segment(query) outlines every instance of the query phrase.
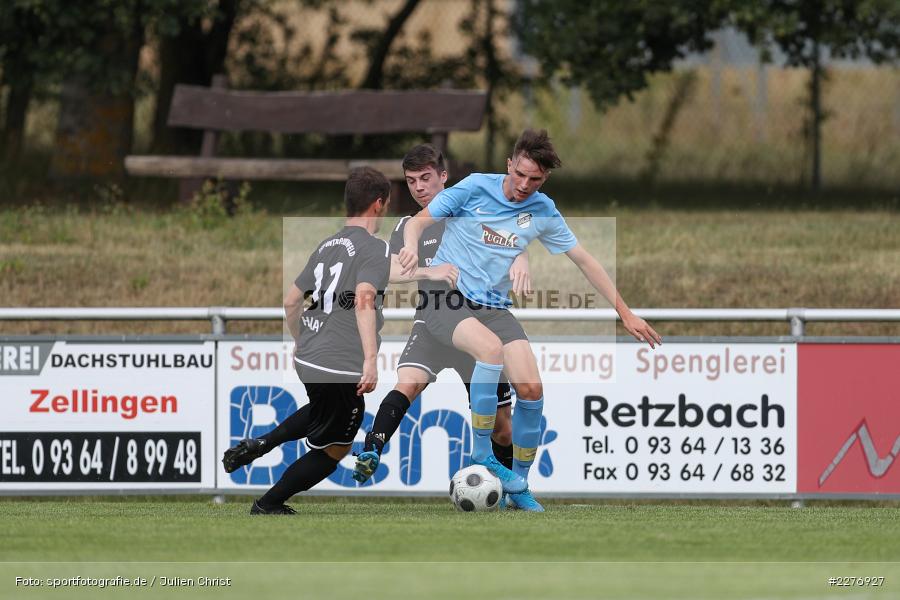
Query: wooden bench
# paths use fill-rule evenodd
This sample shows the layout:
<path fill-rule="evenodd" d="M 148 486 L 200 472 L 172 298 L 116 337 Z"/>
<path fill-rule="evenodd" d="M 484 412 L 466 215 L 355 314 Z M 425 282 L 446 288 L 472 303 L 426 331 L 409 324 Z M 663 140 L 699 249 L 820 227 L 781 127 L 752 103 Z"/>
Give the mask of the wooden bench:
<path fill-rule="evenodd" d="M 445 151 L 449 134 L 454 131 L 476 131 L 481 128 L 486 106 L 486 93 L 479 91 L 444 90 L 422 91 L 262 92 L 226 90 L 223 76 L 215 76 L 212 88 L 177 84 L 171 102 L 167 124 L 172 127 L 183 127 L 205 130 L 200 156 L 129 155 L 125 160 L 126 172 L 131 175 L 180 178 L 182 182 L 180 196 L 188 200 L 204 179 L 245 180 L 343 181 L 353 167 L 366 165 L 377 169 L 395 182 L 403 180 L 400 158 L 386 157 L 358 160 L 322 158 L 314 159 L 228 158 L 216 156 L 217 136 L 222 131 L 248 131 L 290 134 L 355 135 L 405 133 L 427 133 L 432 144 Z"/>

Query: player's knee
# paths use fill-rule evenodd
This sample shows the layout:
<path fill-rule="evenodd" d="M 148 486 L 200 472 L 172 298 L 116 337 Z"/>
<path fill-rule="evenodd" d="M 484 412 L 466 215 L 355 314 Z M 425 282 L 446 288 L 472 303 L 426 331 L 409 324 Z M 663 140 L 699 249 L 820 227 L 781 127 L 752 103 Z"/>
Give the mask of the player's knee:
<path fill-rule="evenodd" d="M 425 388 L 427 384 L 416 382 L 399 382 L 395 387 L 396 390 L 404 395 L 410 402 L 420 394 Z"/>
<path fill-rule="evenodd" d="M 331 445 L 324 448 L 323 451 L 329 456 L 336 461 L 340 461 L 350 452 L 352 445 Z"/>
<path fill-rule="evenodd" d="M 495 336 L 491 337 L 480 342 L 474 358 L 482 362 L 492 364 L 503 364 L 503 347 L 500 339 Z"/>
<path fill-rule="evenodd" d="M 516 396 L 523 400 L 533 401 L 542 398 L 543 394 L 543 390 L 542 383 L 538 382 L 523 382 L 515 385 Z"/>

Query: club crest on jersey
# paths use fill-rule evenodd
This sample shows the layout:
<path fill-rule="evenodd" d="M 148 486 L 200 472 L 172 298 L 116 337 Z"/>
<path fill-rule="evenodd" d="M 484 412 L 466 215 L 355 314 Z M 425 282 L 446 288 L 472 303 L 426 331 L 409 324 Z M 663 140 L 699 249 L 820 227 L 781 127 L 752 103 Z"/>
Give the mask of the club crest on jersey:
<path fill-rule="evenodd" d="M 517 235 L 504 230 L 496 231 L 483 224 L 481 226 L 483 230 L 483 242 L 488 245 L 504 247 L 510 248 L 517 247 L 517 242 L 519 238 Z"/>
<path fill-rule="evenodd" d="M 528 228 L 531 225 L 533 214 L 528 212 L 523 212 L 518 215 L 517 219 L 517 223 L 518 227 L 524 229 Z"/>

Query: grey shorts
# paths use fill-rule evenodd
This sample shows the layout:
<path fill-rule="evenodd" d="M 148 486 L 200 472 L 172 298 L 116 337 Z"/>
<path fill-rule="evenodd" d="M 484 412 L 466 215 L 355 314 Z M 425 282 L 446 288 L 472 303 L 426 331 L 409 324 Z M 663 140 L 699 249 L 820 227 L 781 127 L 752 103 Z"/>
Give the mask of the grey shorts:
<path fill-rule="evenodd" d="M 429 292 L 428 301 L 422 308 L 420 313 L 429 332 L 438 342 L 451 346 L 453 333 L 458 325 L 467 318 L 476 318 L 499 338 L 504 346 L 513 341 L 528 339 L 524 329 L 509 310 L 496 308 L 475 303 L 467 299 L 457 290 L 452 290 L 448 287 L 434 287 Z"/>
<path fill-rule="evenodd" d="M 447 367 L 455 370 L 469 391 L 469 384 L 475 361 L 472 357 L 454 347 L 443 344 L 436 340 L 428 330 L 423 320 L 416 320 L 405 348 L 398 362 L 398 368 L 416 368 L 428 374 L 430 383 L 435 381 L 439 373 Z M 498 406 L 508 405 L 512 403 L 512 393 L 508 380 L 502 374 L 497 391 L 498 399 Z"/>

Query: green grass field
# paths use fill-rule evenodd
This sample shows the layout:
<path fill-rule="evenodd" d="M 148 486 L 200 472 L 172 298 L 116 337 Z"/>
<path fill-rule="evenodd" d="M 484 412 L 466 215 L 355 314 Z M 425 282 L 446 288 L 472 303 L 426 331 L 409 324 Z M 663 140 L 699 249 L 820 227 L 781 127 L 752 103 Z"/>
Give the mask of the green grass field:
<path fill-rule="evenodd" d="M 594 503 L 550 502 L 544 515 L 516 513 L 461 514 L 442 499 L 337 499 L 312 497 L 293 500 L 297 517 L 250 517 L 248 498 L 231 498 L 221 506 L 204 499 L 11 499 L 0 502 L 0 529 L 3 533 L 0 598 L 141 596 L 343 598 L 531 598 L 897 598 L 900 590 L 900 520 L 897 506 L 815 504 L 798 510 L 782 504 L 720 502 L 630 503 L 626 501 Z M 232 587 L 167 588 L 157 584 L 142 590 L 81 588 L 15 587 L 15 577 L 139 576 L 232 577 Z M 833 576 L 882 576 L 886 581 L 879 587 L 831 587 L 826 580 Z"/>

